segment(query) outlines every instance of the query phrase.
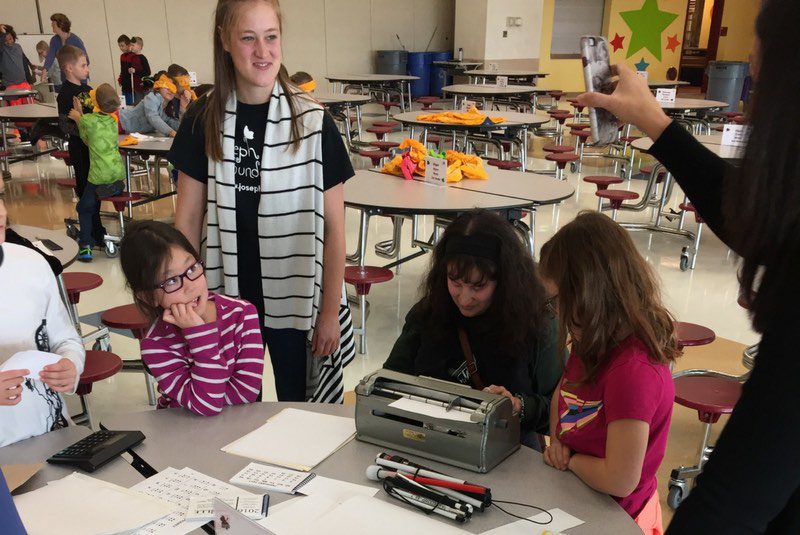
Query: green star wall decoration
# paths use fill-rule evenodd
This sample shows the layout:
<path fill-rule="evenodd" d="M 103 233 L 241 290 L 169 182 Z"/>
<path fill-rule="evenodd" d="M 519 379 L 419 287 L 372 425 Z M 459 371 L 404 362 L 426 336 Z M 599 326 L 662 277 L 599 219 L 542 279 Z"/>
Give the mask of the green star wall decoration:
<path fill-rule="evenodd" d="M 661 40 L 662 32 L 677 18 L 679 14 L 661 11 L 658 6 L 658 0 L 645 0 L 640 10 L 620 12 L 620 15 L 632 32 L 626 57 L 630 57 L 643 48 L 651 52 L 657 60 L 661 61 Z"/>

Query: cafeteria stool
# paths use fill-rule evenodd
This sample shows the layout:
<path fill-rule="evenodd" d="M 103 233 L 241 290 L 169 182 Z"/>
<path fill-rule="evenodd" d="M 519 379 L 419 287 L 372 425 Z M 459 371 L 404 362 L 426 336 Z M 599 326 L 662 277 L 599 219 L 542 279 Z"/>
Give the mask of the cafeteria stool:
<path fill-rule="evenodd" d="M 612 220 L 616 221 L 617 214 L 622 205 L 623 201 L 628 200 L 634 200 L 639 198 L 639 194 L 635 192 L 626 190 L 614 190 L 606 189 L 604 190 L 599 190 L 595 192 L 596 196 L 609 201 L 609 203 L 605 208 L 611 207 L 612 211 Z M 599 209 L 602 211 L 603 207 L 600 203 Z"/>
<path fill-rule="evenodd" d="M 103 351 L 87 350 L 84 368 L 83 372 L 80 376 L 76 393 L 79 397 L 82 409 L 81 413 L 71 417 L 74 423 L 81 425 L 85 423 L 90 428 L 94 428 L 87 396 L 92 392 L 92 388 L 94 383 L 108 378 L 116 374 L 122 369 L 123 363 L 122 359 L 117 355 L 111 352 Z"/>
<path fill-rule="evenodd" d="M 87 272 L 64 272 L 61 276 L 68 299 L 69 303 L 67 310 L 70 317 L 76 330 L 81 337 L 83 344 L 94 342 L 93 348 L 107 350 L 109 347 L 109 333 L 107 327 L 101 327 L 85 335 L 82 331 L 77 305 L 80 300 L 81 293 L 97 288 L 103 284 L 103 278 L 96 274 Z"/>
<path fill-rule="evenodd" d="M 699 252 L 700 242 L 704 221 L 697 212 L 695 206 L 689 202 L 685 202 L 680 204 L 679 203 L 679 208 L 685 212 L 693 212 L 694 214 L 697 225 L 697 229 L 694 242 L 692 246 L 683 247 L 680 259 L 680 267 L 681 271 L 685 271 L 689 269 L 695 270 L 697 256 Z"/>
<path fill-rule="evenodd" d="M 384 107 L 386 115 L 386 121 L 389 121 L 390 117 L 390 111 L 391 107 L 397 107 L 398 109 L 402 109 L 400 101 L 381 101 L 377 102 Z"/>
<path fill-rule="evenodd" d="M 389 133 L 393 132 L 393 128 L 387 127 L 380 127 L 374 126 L 372 127 L 366 128 L 366 132 L 372 133 L 376 135 L 377 140 L 384 140 L 384 136 Z"/>
<path fill-rule="evenodd" d="M 373 122 L 372 126 L 382 128 L 389 128 L 393 130 L 395 128 L 399 126 L 400 126 L 400 122 L 394 121 L 388 120 L 390 121 L 377 121 Z"/>
<path fill-rule="evenodd" d="M 432 145 L 431 144 L 435 145 L 437 151 L 439 150 L 442 139 L 440 136 L 436 135 L 428 134 L 426 138 L 426 141 L 428 145 Z"/>
<path fill-rule="evenodd" d="M 574 152 L 575 147 L 571 146 L 563 145 L 547 145 L 542 148 L 543 152 L 552 153 L 567 153 Z"/>
<path fill-rule="evenodd" d="M 518 161 L 508 160 L 491 159 L 486 161 L 487 164 L 500 169 L 507 170 L 514 170 L 518 169 L 522 167 L 522 163 Z"/>
<path fill-rule="evenodd" d="M 100 319 L 103 324 L 110 328 L 123 329 L 130 330 L 136 339 L 140 340 L 146 335 L 147 331 L 150 327 L 151 323 L 134 304 L 128 304 L 111 308 L 103 312 Z M 141 359 L 134 359 L 124 363 L 123 369 L 127 371 L 142 371 L 144 374 L 149 404 L 153 406 L 156 402 L 155 389 L 152 377 Z"/>
<path fill-rule="evenodd" d="M 584 182 L 594 184 L 596 187 L 596 191 L 600 191 L 607 190 L 609 186 L 622 183 L 624 180 L 616 176 L 602 175 L 593 175 L 582 178 Z M 598 198 L 598 211 L 602 211 L 602 198 Z"/>
<path fill-rule="evenodd" d="M 125 218 L 123 213 L 129 202 L 136 202 L 143 198 L 140 193 L 123 193 L 119 195 L 107 197 L 99 197 L 98 201 L 107 201 L 112 203 L 116 212 L 118 213 L 120 232 L 119 236 L 105 235 L 105 253 L 110 258 L 118 256 L 118 245 L 124 236 Z"/>
<path fill-rule="evenodd" d="M 688 479 L 696 480 L 714 449 L 710 442 L 711 426 L 718 421 L 722 414 L 731 414 L 741 394 L 742 384 L 749 375 L 749 371 L 739 377 L 711 370 L 692 369 L 679 372 L 673 375 L 675 387 L 675 402 L 680 405 L 697 411 L 699 420 L 703 423 L 704 431 L 697 464 L 689 467 L 682 466 L 671 471 L 668 489 L 667 503 L 672 509 L 677 508 L 689 493 Z M 715 340 L 715 333 L 710 329 L 701 325 L 684 322 L 675 322 L 677 340 L 679 347 L 706 345 Z"/>
<path fill-rule="evenodd" d="M 372 141 L 368 143 L 370 146 L 375 147 L 383 151 L 389 151 L 394 148 L 399 147 L 400 143 L 391 141 Z"/>
<path fill-rule="evenodd" d="M 373 167 L 379 167 L 384 158 L 391 157 L 392 153 L 387 150 L 359 150 L 358 153 L 361 156 L 368 157 L 372 162 Z"/>
<path fill-rule="evenodd" d="M 571 128 L 570 131 L 571 135 L 575 138 L 575 144 L 574 149 L 578 154 L 580 158 L 577 165 L 577 170 L 580 174 L 582 170 L 582 162 L 584 155 L 584 150 L 587 142 L 592 133 L 588 130 Z"/>
<path fill-rule="evenodd" d="M 564 170 L 567 164 L 568 163 L 575 162 L 581 158 L 573 152 L 562 152 L 560 153 L 551 153 L 546 155 L 545 159 L 553 162 L 557 165 L 556 178 L 560 180 L 565 180 L 564 174 Z M 569 150 L 573 150 L 571 146 Z"/>
<path fill-rule="evenodd" d="M 431 106 L 440 100 L 437 96 L 423 96 L 416 99 L 418 103 L 422 104 L 421 110 L 424 111 L 429 110 L 433 110 L 438 109 Z"/>
<path fill-rule="evenodd" d="M 366 319 L 366 295 L 368 295 L 372 284 L 380 283 L 390 281 L 394 276 L 391 270 L 382 267 L 370 266 L 346 266 L 344 279 L 346 283 L 353 284 L 359 299 L 359 303 L 361 319 L 361 323 L 359 328 L 354 330 L 354 334 L 359 335 L 359 353 L 363 354 L 367 352 Z"/>

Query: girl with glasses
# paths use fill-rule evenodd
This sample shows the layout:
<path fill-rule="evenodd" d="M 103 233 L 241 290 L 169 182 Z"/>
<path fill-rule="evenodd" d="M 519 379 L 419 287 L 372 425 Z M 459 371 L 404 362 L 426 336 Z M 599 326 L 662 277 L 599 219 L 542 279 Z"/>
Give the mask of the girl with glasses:
<path fill-rule="evenodd" d="M 256 401 L 261 393 L 264 353 L 256 308 L 248 302 L 209 292 L 203 264 L 194 248 L 182 234 L 167 224 L 155 221 L 142 221 L 131 224 L 121 244 L 121 265 L 137 306 L 153 323 L 141 343 L 142 360 L 157 381 L 160 394 L 157 408 L 184 407 L 195 413 L 208 416 L 220 413 L 225 405 L 241 404 Z"/>

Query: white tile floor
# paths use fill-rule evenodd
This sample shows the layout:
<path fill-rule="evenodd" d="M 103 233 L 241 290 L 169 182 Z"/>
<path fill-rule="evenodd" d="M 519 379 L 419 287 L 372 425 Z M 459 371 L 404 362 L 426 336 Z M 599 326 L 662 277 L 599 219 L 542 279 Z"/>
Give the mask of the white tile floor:
<path fill-rule="evenodd" d="M 678 268 L 681 248 L 689 243 L 688 239 L 661 233 L 633 232 L 632 236 L 639 250 L 655 269 L 662 282 L 664 300 L 677 319 L 704 324 L 713 329 L 717 336 L 750 345 L 759 339 L 751 329 L 745 312 L 735 304 L 738 293 L 735 256 L 706 228 L 696 270 L 683 272 Z M 428 255 L 403 264 L 393 281 L 373 286 L 369 298 L 371 312 L 368 323 L 369 353 L 358 356 L 346 370 L 346 388 L 351 389 L 363 376 L 381 366 L 401 329 L 405 315 L 418 298 L 418 288 L 428 263 Z M 13 180 L 7 183 L 7 204 L 11 218 L 18 223 L 62 228 L 60 221 L 73 210 L 69 193 L 56 187 L 52 178 L 67 176 L 62 162 L 43 157 L 35 162 L 20 163 L 12 166 Z M 149 409 L 142 375 L 137 373 L 121 373 L 94 386 L 91 403 L 96 423 L 111 414 Z M 82 316 L 132 301 L 122 276 L 118 261 L 98 252 L 91 264 L 74 263 L 68 270 L 96 272 L 104 278 L 103 287 L 82 295 L 79 310 Z M 540 208 L 537 216 L 536 241 L 539 248 L 562 225 L 570 221 L 579 210 L 596 209 L 595 186 L 581 182 L 581 174 L 566 173 L 567 179 L 576 189 L 576 195 L 560 204 Z M 676 409 L 668 449 L 668 457 L 660 473 L 662 499 L 666 493 L 665 477 L 670 466 L 693 460 L 700 433 L 700 426 L 693 411 Z M 373 217 L 370 223 L 367 264 L 384 265 L 386 261 L 375 256 L 372 246 L 378 241 L 390 238 L 392 227 L 389 218 Z M 716 353 L 703 363 L 725 371 L 741 373 L 739 348 Z M 135 217 L 170 219 L 174 209 L 174 200 L 168 199 L 138 210 Z M 112 334 L 113 351 L 125 358 L 138 357 L 138 345 L 133 339 Z M 358 212 L 348 209 L 346 224 L 348 250 L 354 249 L 357 234 Z M 550 164 L 542 159 L 541 147 L 546 141 L 535 139 L 531 144 L 531 168 L 549 168 Z M 650 211 L 640 213 L 620 212 L 620 221 L 646 221 Z M 264 399 L 274 400 L 274 386 L 270 368 L 265 376 Z M 410 225 L 405 225 L 402 244 L 403 255 L 415 252 L 410 246 Z M 583 175 L 608 173 L 611 169 L 587 165 L 583 169 Z M 642 193 L 644 180 L 634 180 L 619 186 Z M 676 368 L 696 367 L 697 363 L 684 358 Z M 683 197 L 676 187 L 671 204 L 676 207 Z M 354 156 L 356 167 L 369 166 L 365 158 Z M 673 445 L 673 440 L 680 441 L 680 448 Z M 392 139 L 399 139 L 401 134 L 393 134 Z M 694 229 L 693 218 L 687 226 Z M 354 306 L 353 313 L 356 318 L 359 312 Z M 78 407 L 71 399 L 70 407 Z"/>

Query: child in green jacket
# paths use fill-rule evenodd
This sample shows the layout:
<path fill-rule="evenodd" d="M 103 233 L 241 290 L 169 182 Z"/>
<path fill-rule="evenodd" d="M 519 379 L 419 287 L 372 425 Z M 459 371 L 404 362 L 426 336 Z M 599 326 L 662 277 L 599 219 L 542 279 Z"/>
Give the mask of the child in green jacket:
<path fill-rule="evenodd" d="M 69 115 L 78 125 L 80 137 L 89 148 L 90 165 L 87 185 L 77 205 L 80 227 L 78 260 L 88 262 L 92 260 L 92 250 L 96 242 L 91 234 L 93 213 L 97 210 L 98 198 L 118 195 L 124 191 L 125 168 L 119 150 L 119 134 L 118 119 L 115 115 L 120 106 L 120 101 L 114 89 L 108 84 L 101 84 L 95 91 L 93 97 L 96 102 L 95 113 L 82 115 L 81 106 L 76 105 Z"/>

